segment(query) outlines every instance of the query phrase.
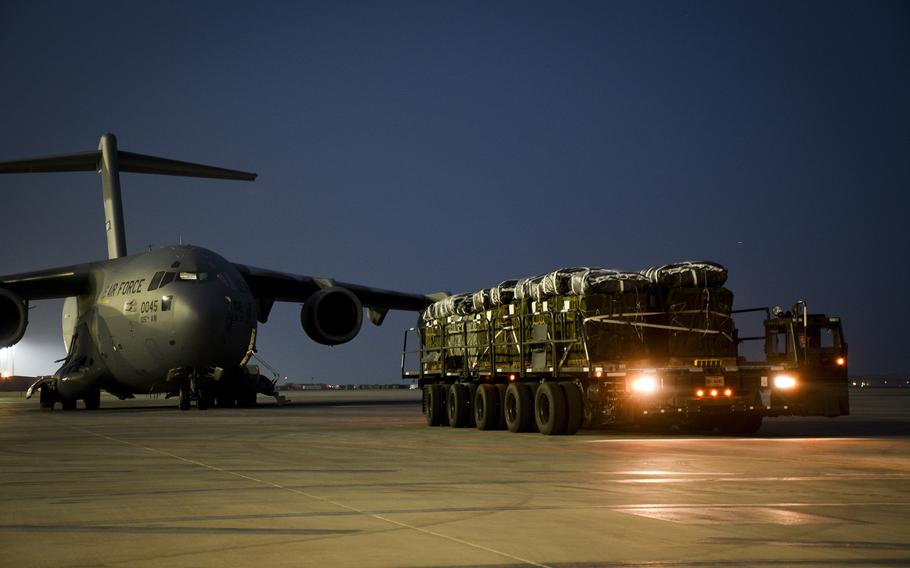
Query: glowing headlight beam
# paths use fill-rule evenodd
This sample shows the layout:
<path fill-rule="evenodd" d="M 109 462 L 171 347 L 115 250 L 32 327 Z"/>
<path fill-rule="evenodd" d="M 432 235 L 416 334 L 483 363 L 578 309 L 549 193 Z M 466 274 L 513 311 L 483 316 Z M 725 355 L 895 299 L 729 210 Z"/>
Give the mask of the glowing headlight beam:
<path fill-rule="evenodd" d="M 636 393 L 645 394 L 653 393 L 658 390 L 659 384 L 657 378 L 652 375 L 642 375 L 633 379 L 631 383 L 631 390 Z"/>
<path fill-rule="evenodd" d="M 797 385 L 797 379 L 791 375 L 782 374 L 774 376 L 774 385 L 777 389 L 784 390 L 789 390 L 794 389 Z"/>

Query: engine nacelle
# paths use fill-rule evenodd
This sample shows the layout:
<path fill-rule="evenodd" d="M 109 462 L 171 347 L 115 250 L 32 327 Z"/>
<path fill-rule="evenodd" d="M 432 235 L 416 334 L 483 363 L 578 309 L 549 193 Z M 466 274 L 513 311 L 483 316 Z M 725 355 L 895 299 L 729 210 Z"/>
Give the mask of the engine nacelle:
<path fill-rule="evenodd" d="M 15 294 L 7 290 L 0 289 L 0 348 L 11 346 L 19 342 L 25 333 L 28 322 L 28 312 L 26 302 Z"/>
<path fill-rule="evenodd" d="M 336 345 L 348 342 L 355 337 L 361 328 L 363 316 L 363 307 L 358 298 L 349 289 L 338 287 L 332 287 L 319 290 L 306 299 L 301 311 L 301 323 L 304 330 L 310 338 L 319 343 L 326 345 Z"/>

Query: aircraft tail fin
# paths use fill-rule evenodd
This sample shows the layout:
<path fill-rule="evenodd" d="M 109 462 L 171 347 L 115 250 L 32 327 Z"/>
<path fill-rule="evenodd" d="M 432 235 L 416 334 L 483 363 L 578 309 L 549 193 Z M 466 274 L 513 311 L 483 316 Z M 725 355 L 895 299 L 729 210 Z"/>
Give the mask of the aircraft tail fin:
<path fill-rule="evenodd" d="M 258 174 L 128 152 L 118 151 L 115 136 L 109 133 L 102 136 L 97 151 L 85 152 L 11 161 L 0 162 L 0 173 L 31 173 L 96 171 L 101 175 L 105 214 L 105 222 L 109 259 L 126 256 L 125 237 L 119 179 L 119 171 L 137 173 L 249 181 L 254 181 Z"/>

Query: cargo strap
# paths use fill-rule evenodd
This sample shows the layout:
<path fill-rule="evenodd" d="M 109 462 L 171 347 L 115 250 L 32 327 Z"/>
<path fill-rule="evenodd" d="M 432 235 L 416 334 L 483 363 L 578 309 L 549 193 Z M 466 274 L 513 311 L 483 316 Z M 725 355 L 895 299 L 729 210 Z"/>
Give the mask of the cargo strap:
<path fill-rule="evenodd" d="M 718 330 L 713 330 L 692 328 L 659 324 L 652 324 L 640 322 L 634 322 L 626 320 L 607 319 L 612 316 L 593 316 L 584 319 L 584 323 L 593 322 L 599 323 L 620 324 L 629 325 L 639 327 L 646 327 L 671 330 L 708 334 L 723 334 Z"/>

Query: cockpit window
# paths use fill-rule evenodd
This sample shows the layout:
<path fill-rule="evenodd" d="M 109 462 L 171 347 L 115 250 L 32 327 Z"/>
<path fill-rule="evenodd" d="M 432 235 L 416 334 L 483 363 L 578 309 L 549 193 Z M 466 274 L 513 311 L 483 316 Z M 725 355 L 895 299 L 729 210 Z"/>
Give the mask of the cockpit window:
<path fill-rule="evenodd" d="M 149 284 L 147 291 L 153 291 L 159 288 L 162 277 L 164 274 L 163 270 L 155 273 Z"/>
<path fill-rule="evenodd" d="M 172 271 L 169 271 L 164 273 L 159 284 L 159 288 L 163 288 L 170 283 L 173 282 L 176 276 L 176 273 Z"/>
<path fill-rule="evenodd" d="M 208 278 L 208 274 L 204 272 L 194 272 L 182 271 L 177 274 L 177 278 L 182 281 L 203 281 Z"/>
<path fill-rule="evenodd" d="M 155 273 L 151 280 L 147 291 L 153 291 L 164 287 L 173 281 L 177 273 L 170 271 L 160 271 Z"/>

